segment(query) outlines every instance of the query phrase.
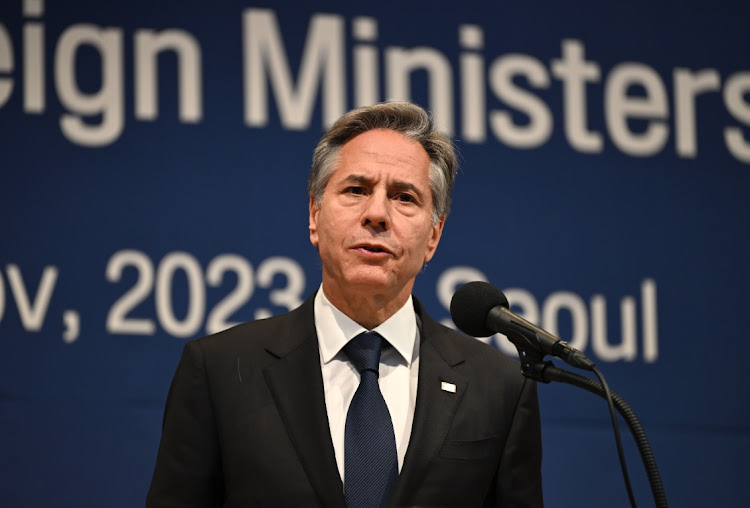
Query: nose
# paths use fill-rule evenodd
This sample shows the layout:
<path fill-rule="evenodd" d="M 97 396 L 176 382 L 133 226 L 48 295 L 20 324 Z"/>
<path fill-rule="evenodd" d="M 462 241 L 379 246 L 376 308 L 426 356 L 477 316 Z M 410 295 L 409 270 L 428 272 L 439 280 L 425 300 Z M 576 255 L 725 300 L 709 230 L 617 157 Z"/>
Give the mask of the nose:
<path fill-rule="evenodd" d="M 362 225 L 385 230 L 389 228 L 390 219 L 389 200 L 385 192 L 373 192 L 366 201 L 362 217 Z"/>

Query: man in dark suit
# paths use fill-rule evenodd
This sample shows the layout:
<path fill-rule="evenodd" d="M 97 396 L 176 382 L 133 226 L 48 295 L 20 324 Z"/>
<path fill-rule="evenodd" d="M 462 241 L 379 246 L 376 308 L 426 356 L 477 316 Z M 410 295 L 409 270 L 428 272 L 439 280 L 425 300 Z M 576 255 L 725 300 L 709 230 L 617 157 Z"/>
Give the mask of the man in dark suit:
<path fill-rule="evenodd" d="M 147 501 L 147 507 L 274 507 L 483 506 L 542 507 L 540 422 L 535 384 L 521 375 L 518 363 L 481 342 L 443 326 L 429 317 L 411 292 L 417 272 L 433 256 L 442 234 L 458 163 L 451 141 L 434 130 L 427 112 L 410 103 L 387 103 L 351 111 L 332 125 L 315 150 L 310 178 L 310 240 L 318 249 L 322 264 L 322 285 L 301 307 L 285 315 L 250 323 L 187 344 L 169 391 L 157 461 Z"/>

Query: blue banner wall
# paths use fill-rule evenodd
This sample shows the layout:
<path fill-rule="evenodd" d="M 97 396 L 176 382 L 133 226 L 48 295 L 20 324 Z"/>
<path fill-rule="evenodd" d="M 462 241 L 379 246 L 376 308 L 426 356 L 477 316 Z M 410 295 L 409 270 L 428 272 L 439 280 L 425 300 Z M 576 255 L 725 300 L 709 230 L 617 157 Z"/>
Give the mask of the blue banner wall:
<path fill-rule="evenodd" d="M 448 306 L 455 288 L 470 280 L 485 279 L 504 289 L 516 311 L 585 351 L 637 413 L 649 436 L 672 506 L 743 506 L 750 448 L 750 407 L 742 361 L 750 352 L 746 331 L 750 211 L 750 4 L 731 0 L 674 2 L 379 2 L 369 5 L 340 1 L 119 2 L 8 0 L 0 6 L 0 503 L 4 507 L 142 506 L 153 468 L 165 395 L 185 340 L 294 308 L 320 285 L 320 264 L 308 238 L 306 180 L 314 145 L 331 121 L 352 107 L 389 99 L 410 99 L 432 110 L 440 128 L 455 137 L 463 158 L 453 205 L 437 255 L 418 278 L 415 291 L 434 317 L 450 321 Z M 566 385 L 541 385 L 545 498 L 549 507 L 628 506 L 605 403 L 594 396 Z M 632 439 L 623 425 L 630 474 L 640 505 L 652 505 L 647 479 Z M 514 349 L 499 335 L 490 342 L 510 355 Z"/>

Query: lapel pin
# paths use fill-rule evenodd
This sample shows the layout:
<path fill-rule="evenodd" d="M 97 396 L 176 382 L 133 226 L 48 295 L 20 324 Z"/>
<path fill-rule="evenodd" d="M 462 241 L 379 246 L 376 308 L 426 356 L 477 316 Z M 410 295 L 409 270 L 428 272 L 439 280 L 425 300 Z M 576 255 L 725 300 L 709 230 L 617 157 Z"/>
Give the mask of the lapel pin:
<path fill-rule="evenodd" d="M 456 385 L 452 383 L 444 382 L 445 381 L 441 382 L 441 389 L 444 391 L 451 393 L 456 393 Z"/>

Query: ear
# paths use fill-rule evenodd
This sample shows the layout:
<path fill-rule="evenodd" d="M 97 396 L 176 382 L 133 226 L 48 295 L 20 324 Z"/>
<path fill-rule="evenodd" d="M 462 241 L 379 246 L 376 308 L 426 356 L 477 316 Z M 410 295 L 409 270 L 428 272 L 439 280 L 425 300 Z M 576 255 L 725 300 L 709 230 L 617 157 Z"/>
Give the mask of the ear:
<path fill-rule="evenodd" d="M 445 215 L 440 217 L 438 222 L 432 225 L 430 237 L 427 244 L 424 259 L 425 263 L 429 262 L 433 257 L 438 245 L 441 238 L 442 233 L 446 217 Z"/>
<path fill-rule="evenodd" d="M 318 215 L 320 210 L 316 205 L 313 197 L 311 194 L 309 204 L 309 221 L 310 241 L 314 247 L 318 247 L 318 240 L 317 223 Z"/>

